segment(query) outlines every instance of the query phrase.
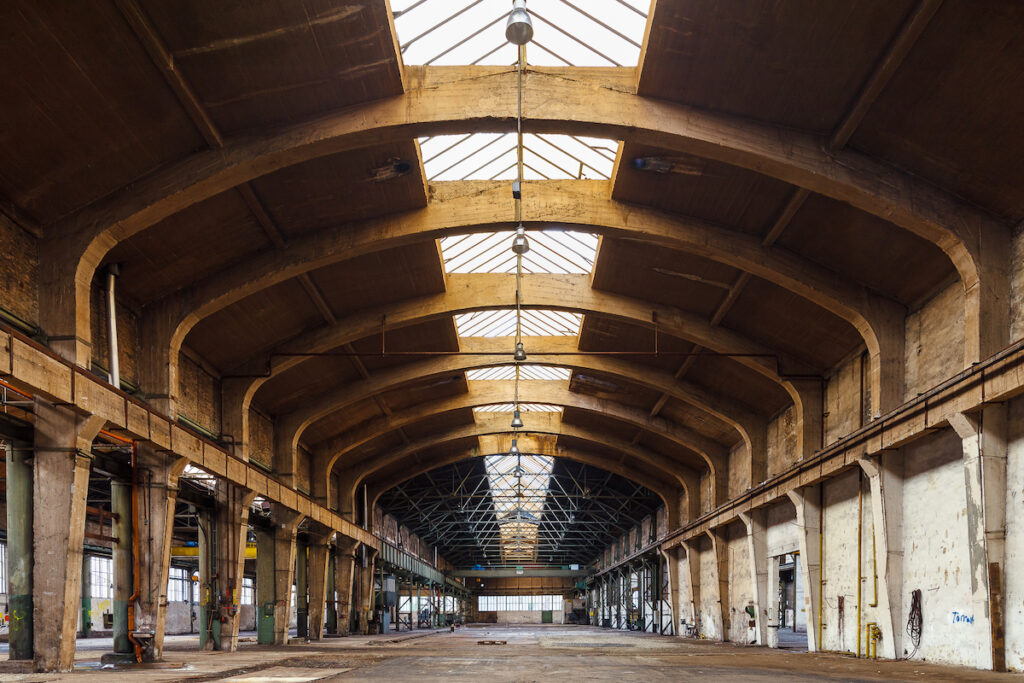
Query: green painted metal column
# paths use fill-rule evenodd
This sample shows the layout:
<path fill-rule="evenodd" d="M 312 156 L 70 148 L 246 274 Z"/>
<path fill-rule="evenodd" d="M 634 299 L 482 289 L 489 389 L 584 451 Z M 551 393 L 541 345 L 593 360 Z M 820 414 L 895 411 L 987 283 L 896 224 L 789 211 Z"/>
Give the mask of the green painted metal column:
<path fill-rule="evenodd" d="M 211 560 L 211 549 L 213 546 L 211 516 L 208 510 L 201 510 L 198 515 L 199 596 L 199 618 L 200 650 L 211 649 L 219 636 L 219 621 L 213 618 L 215 611 L 211 609 L 212 591 Z"/>
<path fill-rule="evenodd" d="M 335 546 L 331 545 L 328 548 L 328 566 L 326 579 L 327 583 L 326 588 L 326 617 L 327 625 L 326 632 L 330 634 L 336 634 L 338 630 L 337 617 L 338 619 L 336 588 L 336 557 L 337 551 Z"/>
<path fill-rule="evenodd" d="M 274 531 L 259 528 L 255 530 L 256 542 L 256 599 L 257 621 L 257 643 L 262 644 L 274 644 L 274 615 L 276 590 L 275 585 L 275 556 Z"/>
<path fill-rule="evenodd" d="M 81 574 L 81 614 L 80 619 L 82 636 L 87 637 L 91 634 L 93 625 L 91 619 L 91 596 L 92 592 L 90 564 L 90 555 L 84 553 L 83 558 Z"/>
<path fill-rule="evenodd" d="M 10 443 L 5 445 L 6 457 L 7 541 L 9 636 L 9 659 L 14 660 L 33 660 L 32 583 L 33 548 L 32 539 L 33 511 L 33 466 L 26 462 L 31 453 L 27 450 L 15 450 Z"/>
<path fill-rule="evenodd" d="M 117 516 L 114 527 L 114 535 L 118 540 L 113 549 L 113 598 L 112 602 L 113 620 L 113 638 L 114 652 L 118 654 L 134 653 L 134 648 L 129 637 L 128 612 L 128 603 L 133 591 L 132 560 L 132 536 L 131 483 L 111 481 L 111 509 Z"/>

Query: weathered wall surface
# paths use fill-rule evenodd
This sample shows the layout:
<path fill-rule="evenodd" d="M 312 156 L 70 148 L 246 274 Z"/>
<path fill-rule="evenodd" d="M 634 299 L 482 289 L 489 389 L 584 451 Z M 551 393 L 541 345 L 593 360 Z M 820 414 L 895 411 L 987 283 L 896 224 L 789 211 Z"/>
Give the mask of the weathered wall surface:
<path fill-rule="evenodd" d="M 727 607 L 729 623 L 728 638 L 731 642 L 748 643 L 752 640 L 753 630 L 748 626 L 749 618 L 744 609 L 754 603 L 753 585 L 750 569 L 750 559 L 745 528 L 740 524 L 731 524 L 728 529 L 725 551 L 728 559 L 728 596 Z"/>
<path fill-rule="evenodd" d="M 123 301 L 118 298 L 116 306 L 119 368 L 121 379 L 138 384 L 138 359 L 140 338 L 138 317 L 133 309 L 125 305 Z M 110 369 L 109 354 L 109 344 L 107 331 L 108 310 L 104 278 L 98 277 L 90 297 L 92 346 L 91 358 L 93 363 L 99 363 L 103 368 Z"/>
<path fill-rule="evenodd" d="M 767 474 L 771 477 L 785 470 L 795 462 L 797 454 L 797 421 L 795 408 L 791 405 L 769 421 L 767 431 Z M 743 491 L 734 491 L 731 486 L 730 494 L 734 496 Z"/>
<path fill-rule="evenodd" d="M 178 407 L 179 413 L 215 435 L 219 435 L 221 431 L 221 418 L 220 383 L 217 378 L 209 373 L 194 360 L 184 353 L 179 353 L 179 394 Z"/>
<path fill-rule="evenodd" d="M 1008 442 L 1006 518 L 1007 529 L 1005 553 L 1005 569 L 1006 573 L 1004 606 L 1006 633 L 1006 658 L 1008 668 L 1018 671 L 1024 671 L 1024 399 L 1016 399 L 1008 404 Z"/>
<path fill-rule="evenodd" d="M 906 332 L 905 356 L 906 360 L 905 387 L 905 398 L 908 400 L 940 383 L 963 369 L 964 325 L 964 305 L 963 286 L 958 281 L 938 293 L 917 310 L 908 315 L 905 326 Z"/>
<path fill-rule="evenodd" d="M 3 283 L 4 294 L 0 305 L 26 321 L 34 324 L 38 322 L 39 312 L 37 282 L 38 257 L 35 238 L 13 225 L 4 215 L 0 214 L 0 279 Z"/>
<path fill-rule="evenodd" d="M 822 584 L 822 647 L 829 650 L 856 651 L 857 626 L 856 615 L 857 588 L 859 583 L 864 591 L 864 605 L 873 597 L 870 591 L 873 586 L 872 580 L 858 580 L 862 576 L 871 577 L 871 511 L 869 501 L 859 500 L 858 491 L 861 486 L 861 476 L 858 469 L 851 469 L 822 485 L 822 494 L 825 504 L 823 509 Z M 860 572 L 858 572 L 858 531 L 860 535 Z"/>
<path fill-rule="evenodd" d="M 258 462 L 269 468 L 273 463 L 273 420 L 255 408 L 250 408 L 249 413 L 249 459 Z"/>
<path fill-rule="evenodd" d="M 1011 282 L 1010 302 L 1011 308 L 1011 317 L 1010 342 L 1015 341 L 1024 337 L 1024 226 L 1018 226 L 1014 233 L 1012 241 Z"/>
<path fill-rule="evenodd" d="M 926 621 L 918 658 L 951 664 L 973 665 L 982 634 L 981 629 L 971 623 L 956 619 L 953 613 L 973 616 L 968 554 L 966 510 L 961 442 L 951 430 L 944 430 L 935 436 L 923 439 L 903 449 L 905 472 L 903 497 L 904 575 L 904 598 L 901 615 L 909 613 L 911 590 L 922 590 L 922 610 Z"/>
<path fill-rule="evenodd" d="M 862 398 L 862 387 L 861 378 L 863 358 L 861 353 L 857 353 L 838 365 L 826 378 L 824 416 L 824 445 L 832 444 L 861 426 Z"/>

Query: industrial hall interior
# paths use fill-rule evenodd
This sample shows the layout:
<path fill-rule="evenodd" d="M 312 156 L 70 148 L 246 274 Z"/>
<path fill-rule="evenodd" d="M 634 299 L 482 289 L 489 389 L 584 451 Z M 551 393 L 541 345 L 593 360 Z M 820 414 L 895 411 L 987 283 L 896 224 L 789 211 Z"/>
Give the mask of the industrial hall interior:
<path fill-rule="evenodd" d="M 0 0 L 0 681 L 308 683 L 318 681 L 879 681 L 1024 681 L 1024 2 L 994 0 Z"/>

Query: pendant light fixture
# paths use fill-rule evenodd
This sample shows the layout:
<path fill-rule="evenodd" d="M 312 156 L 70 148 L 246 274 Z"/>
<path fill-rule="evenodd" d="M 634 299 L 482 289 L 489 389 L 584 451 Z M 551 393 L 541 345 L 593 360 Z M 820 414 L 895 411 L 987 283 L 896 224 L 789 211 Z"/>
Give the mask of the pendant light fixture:
<path fill-rule="evenodd" d="M 529 42 L 533 36 L 533 28 L 531 19 L 526 7 L 526 0 L 513 0 L 513 8 L 508 17 L 505 34 L 508 41 L 516 45 L 522 46 Z"/>

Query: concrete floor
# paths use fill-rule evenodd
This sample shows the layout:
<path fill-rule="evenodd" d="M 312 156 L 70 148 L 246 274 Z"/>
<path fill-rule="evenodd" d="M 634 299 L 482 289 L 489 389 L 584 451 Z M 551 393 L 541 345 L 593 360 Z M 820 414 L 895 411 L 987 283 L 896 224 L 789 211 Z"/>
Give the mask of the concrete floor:
<path fill-rule="evenodd" d="M 167 639 L 164 663 L 133 671 L 97 669 L 98 650 L 79 648 L 77 672 L 70 674 L 0 674 L 0 681 L 105 683 L 138 682 L 152 683 L 226 681 L 234 683 L 307 683 L 315 681 L 522 681 L 668 681 L 711 680 L 786 683 L 793 681 L 869 681 L 888 680 L 969 681 L 1024 680 L 1020 675 L 991 673 L 945 667 L 919 662 L 874 662 L 836 655 L 798 653 L 584 627 L 560 626 L 464 627 L 456 633 L 428 631 L 377 636 L 330 639 L 320 644 L 294 643 L 286 647 L 262 647 L 244 641 L 238 653 L 199 653 L 195 636 L 174 636 Z M 479 641 L 504 641 L 504 644 L 483 644 Z"/>

